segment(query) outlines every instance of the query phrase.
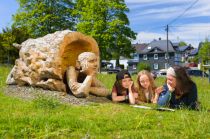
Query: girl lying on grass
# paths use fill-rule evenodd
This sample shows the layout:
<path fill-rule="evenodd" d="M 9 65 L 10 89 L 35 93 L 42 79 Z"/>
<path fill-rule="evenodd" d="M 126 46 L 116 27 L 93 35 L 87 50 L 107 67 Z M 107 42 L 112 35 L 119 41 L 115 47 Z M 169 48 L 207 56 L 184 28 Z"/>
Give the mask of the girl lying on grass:
<path fill-rule="evenodd" d="M 133 83 L 132 78 L 131 80 L 131 76 L 127 70 L 123 70 L 119 72 L 118 72 L 116 76 L 116 80 L 113 87 L 112 92 L 112 101 L 117 102 L 124 102 L 132 104 L 136 104 L 137 102 L 138 94 L 135 89 Z"/>
<path fill-rule="evenodd" d="M 158 88 L 155 86 L 154 79 L 149 71 L 145 70 L 143 70 L 139 72 L 137 78 L 137 87 L 139 95 L 139 101 L 140 105 L 142 103 L 157 103 L 158 97 L 159 97 L 159 93 L 162 92 L 163 88 L 164 87 L 160 87 Z"/>
<path fill-rule="evenodd" d="M 163 106 L 168 106 L 171 108 L 179 108 L 186 107 L 190 109 L 198 109 L 197 102 L 197 89 L 196 85 L 191 79 L 186 72 L 185 68 L 184 68 L 180 66 L 173 66 L 175 67 L 171 67 L 167 70 L 166 83 L 162 92 L 159 97 L 158 101 L 158 105 Z"/>

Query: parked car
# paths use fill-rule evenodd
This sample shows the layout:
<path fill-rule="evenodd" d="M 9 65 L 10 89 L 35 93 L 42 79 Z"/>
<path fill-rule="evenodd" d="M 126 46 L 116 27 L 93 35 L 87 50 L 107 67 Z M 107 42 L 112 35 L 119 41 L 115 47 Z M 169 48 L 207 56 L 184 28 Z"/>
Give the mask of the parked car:
<path fill-rule="evenodd" d="M 101 71 L 107 71 L 108 69 L 113 68 L 113 64 L 109 62 L 103 61 L 101 63 Z"/>
<path fill-rule="evenodd" d="M 155 71 L 151 71 L 151 75 L 155 81 L 156 77 L 157 79 L 157 72 Z"/>
<path fill-rule="evenodd" d="M 107 69 L 107 72 L 108 74 L 117 73 L 122 70 L 120 67 L 115 67 L 117 68 L 111 68 Z"/>
<path fill-rule="evenodd" d="M 192 76 L 203 77 L 208 77 L 208 74 L 207 73 L 197 69 L 187 69 L 187 71 L 188 75 Z"/>
<path fill-rule="evenodd" d="M 137 74 L 137 70 L 135 69 L 133 69 L 129 68 L 128 71 L 131 75 Z"/>
<path fill-rule="evenodd" d="M 127 66 L 128 71 L 131 75 L 139 73 L 137 71 L 137 64 L 140 62 L 138 60 L 134 59 L 131 60 L 130 60 L 126 63 L 128 63 L 128 68 Z"/>
<path fill-rule="evenodd" d="M 156 72 L 157 77 L 165 77 L 166 75 L 167 69 L 162 69 Z"/>

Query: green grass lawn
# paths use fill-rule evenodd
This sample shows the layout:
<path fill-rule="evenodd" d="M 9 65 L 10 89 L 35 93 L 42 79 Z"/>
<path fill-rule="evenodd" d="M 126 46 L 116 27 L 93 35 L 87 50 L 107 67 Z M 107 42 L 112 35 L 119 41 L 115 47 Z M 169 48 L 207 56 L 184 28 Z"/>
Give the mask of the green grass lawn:
<path fill-rule="evenodd" d="M 202 107 L 201 111 L 177 110 L 174 112 L 164 112 L 153 110 L 147 110 L 134 108 L 126 104 L 102 103 L 104 104 L 94 103 L 87 106 L 81 106 L 65 105 L 58 102 L 58 101 L 51 98 L 40 98 L 33 101 L 26 101 L 4 95 L 1 87 L 5 87 L 5 79 L 11 68 L 9 67 L 0 67 L 0 138 L 57 138 L 98 138 L 149 138 L 147 139 L 156 138 L 199 138 L 210 138 L 210 113 L 206 110 L 210 108 L 210 85 L 207 78 L 193 78 L 198 87 L 199 97 Z M 111 88 L 115 79 L 115 75 L 98 75 L 99 79 L 109 88 Z M 156 85 L 162 85 L 164 81 L 164 77 L 156 80 Z M 135 75 L 132 79 L 136 80 Z"/>

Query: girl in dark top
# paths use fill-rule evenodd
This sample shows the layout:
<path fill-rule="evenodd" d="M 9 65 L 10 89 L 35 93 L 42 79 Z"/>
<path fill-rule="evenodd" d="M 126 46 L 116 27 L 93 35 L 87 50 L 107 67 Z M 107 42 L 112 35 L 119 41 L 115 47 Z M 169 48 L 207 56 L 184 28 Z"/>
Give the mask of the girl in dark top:
<path fill-rule="evenodd" d="M 131 76 L 127 70 L 121 70 L 123 71 L 118 72 L 116 76 L 116 80 L 113 87 L 112 92 L 112 101 L 117 102 L 126 102 L 132 104 L 136 104 L 137 98 L 138 98 L 138 94 L 135 89 L 133 83 L 132 78 L 131 80 Z"/>
<path fill-rule="evenodd" d="M 175 67 L 170 67 L 167 71 L 167 78 L 166 83 L 162 92 L 163 93 L 160 93 L 158 100 L 158 105 L 162 106 L 166 106 L 167 105 L 172 108 L 179 108 L 186 107 L 190 109 L 197 109 L 197 89 L 196 85 L 191 79 L 186 72 L 185 68 L 184 68 L 180 66 L 173 66 Z"/>

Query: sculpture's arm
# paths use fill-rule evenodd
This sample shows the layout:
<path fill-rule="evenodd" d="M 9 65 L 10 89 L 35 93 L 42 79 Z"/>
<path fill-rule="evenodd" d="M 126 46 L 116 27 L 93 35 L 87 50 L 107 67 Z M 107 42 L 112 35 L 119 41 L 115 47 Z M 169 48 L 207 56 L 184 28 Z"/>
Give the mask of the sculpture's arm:
<path fill-rule="evenodd" d="M 91 86 L 100 87 L 105 87 L 103 83 L 99 80 L 95 77 L 97 76 L 93 76 L 93 78 Z"/>
<path fill-rule="evenodd" d="M 77 97 L 87 97 L 89 93 L 91 84 L 92 82 L 92 76 L 88 75 L 86 77 L 84 81 L 82 82 L 84 83 L 78 83 L 77 80 L 77 76 L 78 76 L 76 71 L 74 67 L 70 66 L 67 71 L 67 82 L 69 87 L 73 94 Z"/>
<path fill-rule="evenodd" d="M 94 75 L 92 82 L 92 84 L 90 88 L 90 93 L 91 93 L 98 96 L 105 96 L 109 95 L 111 91 L 104 86 L 102 82 L 97 79 L 96 78 Z"/>

